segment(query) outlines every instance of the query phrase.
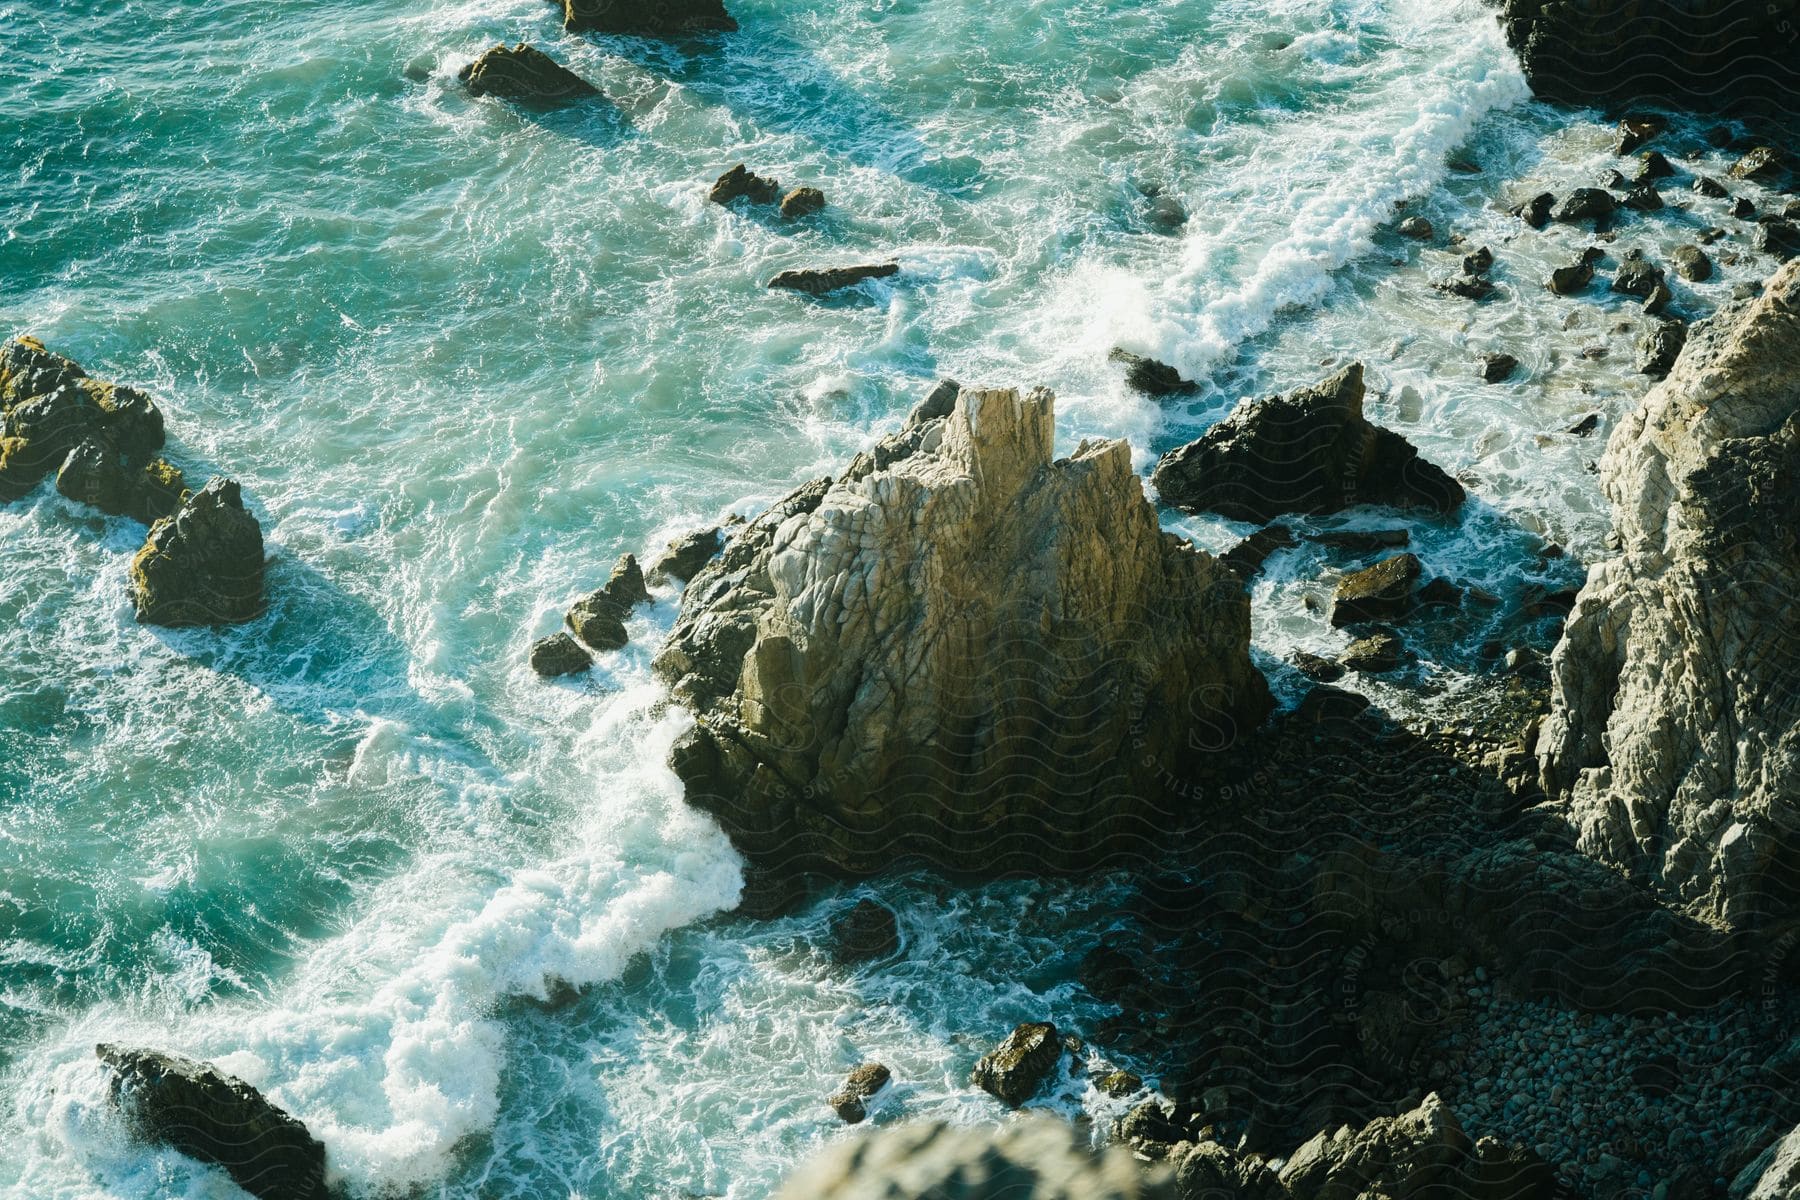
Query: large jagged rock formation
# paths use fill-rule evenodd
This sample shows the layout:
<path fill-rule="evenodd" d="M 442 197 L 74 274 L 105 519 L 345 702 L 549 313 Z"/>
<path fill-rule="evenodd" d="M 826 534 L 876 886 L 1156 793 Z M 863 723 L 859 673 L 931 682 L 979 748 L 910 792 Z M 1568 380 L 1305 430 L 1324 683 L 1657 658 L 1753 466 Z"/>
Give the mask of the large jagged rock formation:
<path fill-rule="evenodd" d="M 1449 512 L 1460 506 L 1465 497 L 1463 486 L 1436 466 L 1424 460 L 1404 437 L 1368 422 L 1363 414 L 1365 391 L 1363 366 L 1355 362 L 1317 385 L 1242 404 L 1199 439 L 1162 456 L 1151 479 L 1164 502 L 1192 512 L 1214 512 L 1231 519 L 1266 523 L 1288 513 L 1326 514 L 1364 503 Z"/>
<path fill-rule="evenodd" d="M 510 47 L 504 44 L 495 45 L 459 72 L 458 78 L 475 97 L 490 95 L 523 103 L 550 106 L 565 104 L 601 95 L 599 89 L 530 44 L 521 42 Z"/>
<path fill-rule="evenodd" d="M 264 592 L 264 546 L 259 522 L 243 506 L 239 484 L 217 476 L 198 493 L 188 497 L 173 516 L 156 522 L 130 566 L 130 590 L 139 622 L 170 627 L 217 625 L 249 621 L 262 612 Z"/>
<path fill-rule="evenodd" d="M 1770 279 L 1761 298 L 1728 307 L 1695 331 L 1668 379 L 1616 430 L 1599 465 L 1603 486 L 1614 506 L 1619 555 L 1592 568 L 1553 660 L 1552 710 L 1538 744 L 1545 790 L 1566 803 L 1586 853 L 1645 875 L 1700 915 L 1734 925 L 1800 912 L 1800 621 L 1795 614 L 1800 591 L 1800 264 L 1790 264 Z"/>
<path fill-rule="evenodd" d="M 1178 786 L 1185 770 L 1260 722 L 1271 706 L 1266 685 L 1248 659 L 1249 603 L 1234 573 L 1159 526 L 1122 442 L 1084 442 L 1070 458 L 1052 461 L 1053 396 L 940 386 L 899 433 L 856 458 L 840 480 L 808 483 L 743 530 L 691 583 L 657 669 L 699 719 L 672 756 L 691 801 L 717 815 L 740 849 L 759 865 L 860 874 L 912 857 L 977 873 L 1084 869 L 1153 849 L 1161 830 L 1193 806 Z"/>
<path fill-rule="evenodd" d="M 139 1138 L 169 1147 L 199 1160 L 221 1166 L 247 1192 L 264 1200 L 327 1200 L 326 1151 L 302 1123 L 266 1099 L 252 1085 L 193 1059 L 153 1051 L 102 1044 L 95 1051 L 110 1070 L 110 1096 Z"/>
<path fill-rule="evenodd" d="M 1746 107 L 1761 112 L 1785 113 L 1800 82 L 1800 3 L 1795 0 L 1687 0 L 1683 4 L 1637 0 L 1503 0 L 1501 18 L 1510 44 L 1517 50 L 1531 86 L 1540 98 L 1577 103 L 1674 101 L 1707 108 Z"/>

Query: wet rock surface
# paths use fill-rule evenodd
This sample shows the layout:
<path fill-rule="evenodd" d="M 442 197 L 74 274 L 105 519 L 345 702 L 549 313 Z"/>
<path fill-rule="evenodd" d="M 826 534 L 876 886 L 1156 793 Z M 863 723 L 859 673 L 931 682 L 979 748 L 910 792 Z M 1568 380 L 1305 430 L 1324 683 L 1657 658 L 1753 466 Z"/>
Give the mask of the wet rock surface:
<path fill-rule="evenodd" d="M 459 72 L 458 78 L 474 97 L 489 95 L 522 103 L 550 106 L 566 104 L 599 96 L 599 89 L 530 44 L 522 42 L 512 46 L 496 45 Z"/>
<path fill-rule="evenodd" d="M 139 622 L 170 627 L 223 625 L 250 621 L 263 612 L 264 548 L 260 524 L 244 507 L 238 483 L 217 476 L 198 492 L 188 496 L 172 516 L 156 522 L 130 566 L 130 592 Z"/>

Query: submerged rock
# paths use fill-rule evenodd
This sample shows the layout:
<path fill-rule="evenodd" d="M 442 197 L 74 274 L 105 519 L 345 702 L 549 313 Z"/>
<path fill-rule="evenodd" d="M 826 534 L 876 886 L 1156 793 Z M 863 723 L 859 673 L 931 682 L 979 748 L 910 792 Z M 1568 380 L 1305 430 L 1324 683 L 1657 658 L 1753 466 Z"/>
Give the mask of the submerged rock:
<path fill-rule="evenodd" d="M 721 0 L 562 0 L 567 31 L 662 36 L 717 31 L 735 31 L 739 24 L 728 13 Z"/>
<path fill-rule="evenodd" d="M 1047 1022 L 1021 1023 L 992 1051 L 982 1057 L 973 1068 L 972 1079 L 975 1085 L 995 1096 L 1010 1107 L 1017 1108 L 1033 1096 L 1060 1060 L 1063 1048 L 1056 1026 Z"/>
<path fill-rule="evenodd" d="M 1464 500 L 1463 487 L 1439 468 L 1422 459 L 1404 437 L 1368 422 L 1362 414 L 1365 393 L 1362 364 L 1353 364 L 1322 383 L 1281 396 L 1241 403 L 1227 418 L 1197 440 L 1162 457 L 1151 479 L 1165 503 L 1193 512 L 1214 512 L 1233 519 L 1265 523 L 1287 513 L 1332 513 L 1362 503 L 1453 512 Z"/>
<path fill-rule="evenodd" d="M 1489 353 L 1480 356 L 1479 361 L 1481 378 L 1488 383 L 1496 383 L 1504 381 L 1512 376 L 1518 367 L 1518 360 L 1512 355 L 1505 353 Z"/>
<path fill-rule="evenodd" d="M 883 264 L 862 265 L 836 268 L 802 269 L 779 272 L 768 284 L 768 288 L 798 291 L 817 296 L 852 286 L 868 280 L 892 277 L 901 271 L 898 263 L 891 262 Z"/>
<path fill-rule="evenodd" d="M 593 658 L 585 648 L 567 633 L 558 633 L 534 642 L 529 654 L 529 665 L 534 672 L 543 678 L 556 678 L 589 670 L 593 665 Z"/>
<path fill-rule="evenodd" d="M 1187 394 L 1197 391 L 1197 385 L 1183 378 L 1173 366 L 1126 350 L 1115 346 L 1109 354 L 1109 361 L 1123 364 L 1127 367 L 1126 380 L 1128 386 L 1145 395 L 1156 397 Z"/>
<path fill-rule="evenodd" d="M 1770 279 L 1761 298 L 1734 303 L 1693 331 L 1672 372 L 1615 431 L 1598 466 L 1603 487 L 1613 506 L 1619 556 L 1592 567 L 1553 659 L 1552 709 L 1538 743 L 1544 789 L 1565 806 L 1585 851 L 1603 861 L 1642 874 L 1702 916 L 1733 925 L 1800 913 L 1800 742 L 1799 637 L 1790 614 L 1800 587 L 1800 265 L 1790 264 Z"/>
<path fill-rule="evenodd" d="M 842 963 L 851 964 L 889 958 L 899 951 L 900 943 L 897 920 L 891 909 L 873 900 L 863 899 L 833 920 L 830 929 L 830 944 L 833 957 Z"/>
<path fill-rule="evenodd" d="M 241 623 L 259 616 L 263 608 L 264 545 L 259 522 L 244 508 L 238 483 L 216 476 L 201 491 L 187 496 L 173 516 L 157 521 L 130 566 L 130 591 L 139 622 L 172 627 Z"/>
<path fill-rule="evenodd" d="M 138 1137 L 223 1168 L 241 1188 L 262 1200 L 327 1200 L 325 1149 L 298 1120 L 270 1102 L 254 1087 L 207 1064 L 175 1055 L 103 1044 L 96 1047 L 96 1054 L 110 1070 L 109 1095 Z"/>
<path fill-rule="evenodd" d="M 809 483 L 745 528 L 687 587 L 680 618 L 655 666 L 698 719 L 672 756 L 691 802 L 714 813 L 751 861 L 788 869 L 867 874 L 911 857 L 978 873 L 1087 869 L 1119 853 L 1138 853 L 1176 813 L 1166 783 L 1262 721 L 1271 701 L 1248 656 L 1248 600 L 1230 569 L 1159 527 L 1123 442 L 1088 442 L 1053 462 L 1053 396 L 962 388 L 945 416 L 915 414 L 904 429 L 855 459 L 841 480 Z M 942 411 L 941 387 L 924 408 Z"/>
<path fill-rule="evenodd" d="M 859 1124 L 867 1115 L 866 1102 L 880 1092 L 891 1079 L 891 1071 L 881 1063 L 870 1062 L 859 1065 L 848 1074 L 844 1086 L 826 1102 L 846 1124 Z"/>
<path fill-rule="evenodd" d="M 742 197 L 756 204 L 774 204 L 780 196 L 780 186 L 778 180 L 754 174 L 743 163 L 739 163 L 721 175 L 715 182 L 709 193 L 709 202 L 724 205 Z"/>
<path fill-rule="evenodd" d="M 472 95 L 478 97 L 487 95 L 528 104 L 558 105 L 590 98 L 601 94 L 598 88 L 528 43 L 521 42 L 513 46 L 496 45 L 460 71 L 458 77 Z"/>

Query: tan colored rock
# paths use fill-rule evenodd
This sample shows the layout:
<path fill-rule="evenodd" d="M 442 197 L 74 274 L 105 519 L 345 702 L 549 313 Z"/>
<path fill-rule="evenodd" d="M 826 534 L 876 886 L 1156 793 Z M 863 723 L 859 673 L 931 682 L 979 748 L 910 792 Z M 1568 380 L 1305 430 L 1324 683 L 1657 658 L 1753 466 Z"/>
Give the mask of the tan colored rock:
<path fill-rule="evenodd" d="M 809 483 L 749 525 L 688 584 L 680 618 L 655 666 L 698 721 L 672 755 L 692 802 L 715 814 L 747 857 L 761 865 L 859 875 L 911 857 L 977 873 L 1084 869 L 1146 850 L 1192 802 L 1171 794 L 1171 782 L 1262 720 L 1270 705 L 1266 684 L 1248 660 L 1249 601 L 1229 568 L 1160 528 L 1123 442 L 1087 442 L 1054 462 L 1051 393 L 938 389 L 901 432 L 858 457 L 840 480 Z"/>
<path fill-rule="evenodd" d="M 1669 377 L 1616 429 L 1598 466 L 1622 552 L 1592 568 L 1554 656 L 1552 710 L 1538 743 L 1544 789 L 1566 805 L 1584 852 L 1647 877 L 1702 918 L 1736 926 L 1800 911 L 1800 629 L 1794 603 L 1800 592 L 1800 264 L 1789 264 L 1769 280 L 1762 297 L 1733 305 L 1694 330 Z"/>

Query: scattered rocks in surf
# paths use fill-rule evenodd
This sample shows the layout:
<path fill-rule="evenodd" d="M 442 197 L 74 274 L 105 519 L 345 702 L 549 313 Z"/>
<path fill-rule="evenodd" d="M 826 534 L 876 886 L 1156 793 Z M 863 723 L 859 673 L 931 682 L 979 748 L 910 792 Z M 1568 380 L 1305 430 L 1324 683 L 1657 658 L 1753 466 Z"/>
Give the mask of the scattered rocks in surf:
<path fill-rule="evenodd" d="M 1190 394 L 1199 390 L 1196 384 L 1182 377 L 1174 367 L 1154 359 L 1128 351 L 1121 347 L 1114 347 L 1109 354 L 1109 361 L 1126 365 L 1126 384 L 1141 394 L 1157 398 Z"/>
<path fill-rule="evenodd" d="M 665 37 L 708 32 L 735 31 L 739 24 L 729 14 L 721 0 L 562 0 L 565 27 L 568 31 Z"/>
<path fill-rule="evenodd" d="M 1337 627 L 1364 622 L 1396 619 L 1407 615 L 1414 605 L 1414 590 L 1423 574 L 1420 559 L 1410 553 L 1403 553 L 1383 560 L 1371 566 L 1344 576 L 1337 585 L 1330 622 Z"/>
<path fill-rule="evenodd" d="M 262 1200 L 327 1200 L 325 1147 L 300 1122 L 264 1097 L 256 1088 L 205 1063 L 180 1056 L 101 1043 L 95 1053 L 109 1070 L 108 1094 L 137 1138 L 223 1168 L 242 1189 Z"/>
<path fill-rule="evenodd" d="M 579 640 L 593 650 L 604 652 L 622 648 L 629 640 L 624 622 L 633 606 L 650 600 L 643 573 L 634 556 L 627 553 L 618 560 L 606 584 L 571 607 L 565 618 L 566 624 Z"/>
<path fill-rule="evenodd" d="M 688 582 L 712 559 L 723 550 L 725 543 L 724 531 L 719 527 L 710 527 L 692 531 L 670 542 L 652 564 L 647 574 L 648 583 L 661 584 L 671 581 Z"/>
<path fill-rule="evenodd" d="M 1036 1093 L 1061 1058 L 1063 1045 L 1055 1025 L 1048 1022 L 1029 1022 L 1018 1025 L 994 1050 L 983 1056 L 974 1067 L 971 1079 L 975 1085 L 999 1099 L 1009 1107 L 1018 1108 Z"/>
<path fill-rule="evenodd" d="M 1326 514 L 1364 503 L 1453 513 L 1465 499 L 1461 484 L 1421 457 L 1404 437 L 1368 422 L 1363 415 L 1365 392 L 1363 367 L 1357 362 L 1316 385 L 1281 396 L 1245 402 L 1201 438 L 1163 456 L 1151 478 L 1164 502 L 1192 512 L 1213 512 L 1230 518 L 1264 524 L 1288 513 Z"/>
<path fill-rule="evenodd" d="M 535 673 L 544 678 L 557 678 L 588 671 L 593 665 L 592 655 L 568 633 L 560 632 L 534 642 L 529 653 L 529 665 Z"/>
<path fill-rule="evenodd" d="M 841 1120 L 848 1124 L 857 1124 L 864 1120 L 867 1114 L 866 1104 L 886 1086 L 891 1078 L 891 1073 L 885 1065 L 875 1062 L 862 1064 L 851 1070 L 840 1090 L 828 1098 L 827 1103 Z"/>
<path fill-rule="evenodd" d="M 532 105 L 555 106 L 592 98 L 601 94 L 598 88 L 528 43 L 521 42 L 513 46 L 496 45 L 460 71 L 458 77 L 473 97 L 488 96 Z"/>
<path fill-rule="evenodd" d="M 1579 188 L 1569 194 L 1554 211 L 1554 220 L 1564 223 L 1578 223 L 1586 221 L 1603 221 L 1616 211 L 1616 202 L 1610 192 L 1600 188 Z"/>
<path fill-rule="evenodd" d="M 821 296 L 871 280 L 887 278 L 897 275 L 900 270 L 898 262 L 831 268 L 798 269 L 781 272 L 768 282 L 768 288 L 796 291 L 815 296 Z"/>
<path fill-rule="evenodd" d="M 1490 384 L 1502 382 L 1512 377 L 1519 364 L 1515 356 L 1502 352 L 1482 354 L 1478 360 L 1479 374 L 1483 381 Z"/>
<path fill-rule="evenodd" d="M 264 602 L 264 544 L 259 522 L 245 509 L 237 482 L 216 476 L 198 492 L 187 495 L 174 514 L 155 523 L 130 566 L 129 589 L 139 622 L 168 627 L 207 626 L 247 622 L 262 613 Z"/>
<path fill-rule="evenodd" d="M 783 219 L 794 220 L 824 210 L 827 202 L 824 193 L 816 187 L 802 186 L 789 191 L 781 200 L 779 211 Z"/>
<path fill-rule="evenodd" d="M 891 909 L 876 901 L 864 898 L 832 920 L 830 927 L 830 947 L 833 957 L 841 963 L 851 965 L 890 958 L 899 952 L 900 943 L 897 919 Z"/>
<path fill-rule="evenodd" d="M 779 182 L 772 178 L 761 176 L 749 170 L 744 163 L 738 163 L 722 174 L 714 183 L 709 193 L 709 201 L 714 204 L 727 205 L 741 198 L 751 203 L 764 205 L 776 203 L 781 195 Z"/>

